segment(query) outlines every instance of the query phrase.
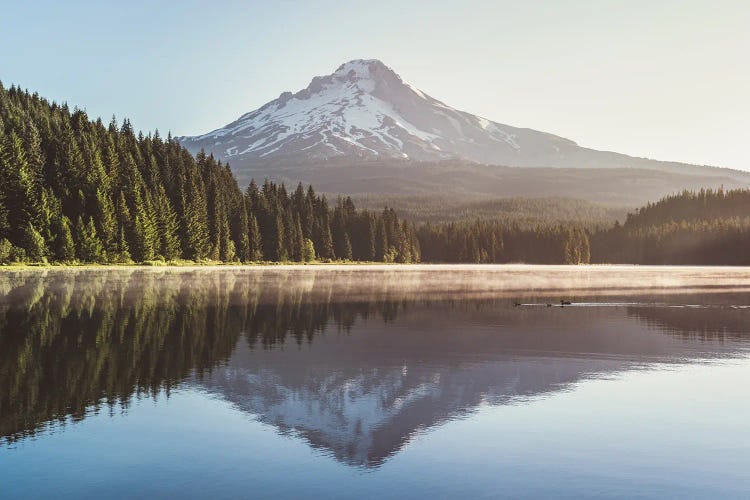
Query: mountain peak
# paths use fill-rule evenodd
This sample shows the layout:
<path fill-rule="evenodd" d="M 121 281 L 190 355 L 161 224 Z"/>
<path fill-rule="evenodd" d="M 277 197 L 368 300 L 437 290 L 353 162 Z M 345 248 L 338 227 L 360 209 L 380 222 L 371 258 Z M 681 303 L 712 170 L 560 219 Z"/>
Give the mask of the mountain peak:
<path fill-rule="evenodd" d="M 332 76 L 340 78 L 345 77 L 368 78 L 376 78 L 384 73 L 389 73 L 397 76 L 395 72 L 381 61 L 377 59 L 356 59 L 347 62 L 339 66 Z"/>
<path fill-rule="evenodd" d="M 482 163 L 511 164 L 520 157 L 524 142 L 533 147 L 535 156 L 556 155 L 574 143 L 552 135 L 503 125 L 453 108 L 429 96 L 406 82 L 394 71 L 378 59 L 355 59 L 342 64 L 332 74 L 314 77 L 306 88 L 295 93 L 284 92 L 279 97 L 222 128 L 201 136 L 180 139 L 189 150 L 196 151 L 205 148 L 234 165 L 279 163 L 296 164 L 325 161 L 334 158 L 357 160 L 384 159 L 438 160 L 456 158 Z"/>

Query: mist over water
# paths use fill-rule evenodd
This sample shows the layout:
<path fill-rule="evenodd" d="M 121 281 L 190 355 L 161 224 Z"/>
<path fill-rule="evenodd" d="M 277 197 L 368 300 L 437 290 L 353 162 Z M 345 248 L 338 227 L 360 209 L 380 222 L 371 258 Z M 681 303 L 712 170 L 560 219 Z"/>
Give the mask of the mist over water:
<path fill-rule="evenodd" d="M 0 273 L 0 490 L 12 497 L 57 496 L 246 496 L 249 490 L 263 496 L 421 496 L 435 494 L 485 496 L 551 495 L 658 496 L 666 491 L 702 496 L 741 496 L 750 486 L 745 470 L 750 460 L 750 387 L 750 268 L 589 266 L 372 266 L 297 266 L 142 269 L 19 270 Z"/>

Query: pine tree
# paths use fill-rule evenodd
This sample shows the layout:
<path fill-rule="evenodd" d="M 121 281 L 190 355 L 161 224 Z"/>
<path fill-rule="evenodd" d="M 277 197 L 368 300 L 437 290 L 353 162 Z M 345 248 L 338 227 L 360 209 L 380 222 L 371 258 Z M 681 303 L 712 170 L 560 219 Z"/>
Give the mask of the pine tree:
<path fill-rule="evenodd" d="M 263 249 L 261 235 L 256 217 L 254 215 L 249 218 L 249 233 L 248 231 L 249 239 L 249 261 L 259 261 L 263 260 Z"/>
<path fill-rule="evenodd" d="M 322 259 L 330 260 L 335 258 L 333 243 L 328 213 L 324 212 L 323 216 L 320 223 L 320 245 L 316 244 L 316 248 L 319 248 L 319 254 Z"/>
<path fill-rule="evenodd" d="M 242 262 L 247 262 L 251 260 L 251 254 L 250 231 L 246 197 L 241 196 L 239 206 L 237 212 L 234 217 L 233 232 L 235 241 L 237 241 L 236 248 L 238 259 Z"/>
<path fill-rule="evenodd" d="M 185 216 L 185 244 L 187 257 L 199 261 L 207 258 L 210 250 L 209 243 L 208 220 L 205 197 L 202 191 L 199 181 L 191 177 L 187 185 L 188 189 L 185 202 L 183 203 L 186 207 Z"/>
<path fill-rule="evenodd" d="M 36 192 L 33 175 L 29 168 L 21 139 L 15 133 L 11 133 L 6 139 L 0 150 L 0 187 L 4 195 L 4 203 L 8 211 L 9 240 L 22 248 L 31 241 L 26 238 L 29 224 L 35 226 L 39 222 L 41 214 L 41 194 Z"/>
<path fill-rule="evenodd" d="M 271 236 L 271 246 L 269 254 L 273 260 L 283 262 L 289 260 L 289 255 L 287 249 L 287 243 L 284 238 L 285 234 L 285 228 L 281 214 L 277 213 L 275 227 Z"/>
<path fill-rule="evenodd" d="M 115 247 L 110 258 L 113 262 L 128 262 L 131 258 L 128 240 L 128 235 L 133 233 L 130 210 L 125 199 L 124 193 L 120 191 L 115 209 L 116 231 L 116 240 Z"/>
<path fill-rule="evenodd" d="M 88 223 L 84 224 L 83 219 L 79 217 L 76 227 L 77 257 L 84 262 L 104 262 L 104 250 L 101 241 L 98 237 L 93 219 L 89 219 Z"/>
<path fill-rule="evenodd" d="M 302 254 L 302 262 L 311 262 L 315 260 L 315 251 L 314 244 L 312 240 L 307 237 L 304 241 L 304 246 Z"/>
<path fill-rule="evenodd" d="M 5 238 L 0 238 L 0 264 L 7 264 L 12 262 L 13 252 L 13 246 L 10 241 Z"/>
<path fill-rule="evenodd" d="M 299 218 L 295 216 L 294 225 L 292 236 L 292 260 L 299 262 L 305 261 L 306 244 L 304 235 Z"/>
<path fill-rule="evenodd" d="M 109 253 L 116 252 L 117 222 L 115 215 L 115 210 L 111 198 L 105 192 L 103 188 L 98 188 L 96 191 L 96 218 L 98 230 L 98 234 L 106 252 Z"/>
<path fill-rule="evenodd" d="M 158 186 L 154 204 L 154 210 L 156 217 L 156 229 L 158 240 L 158 254 L 168 261 L 177 259 L 181 257 L 181 253 L 180 242 L 178 234 L 179 230 L 179 223 L 178 218 L 162 186 Z"/>
<path fill-rule="evenodd" d="M 35 228 L 29 221 L 24 229 L 24 233 L 21 248 L 23 248 L 28 259 L 33 262 L 41 262 L 46 260 L 46 252 L 45 241 L 39 232 Z"/>
<path fill-rule="evenodd" d="M 5 204 L 4 193 L 0 192 L 0 238 L 4 239 L 8 232 L 9 227 L 8 222 L 8 216 L 9 212 Z"/>
<path fill-rule="evenodd" d="M 40 196 L 44 178 L 45 155 L 42 149 L 42 141 L 38 130 L 31 119 L 28 119 L 24 127 L 23 142 L 29 171 L 32 178 L 33 189 L 35 196 Z"/>
<path fill-rule="evenodd" d="M 389 245 L 387 234 L 384 221 L 380 220 L 377 224 L 376 229 L 376 234 L 374 248 L 375 246 L 375 260 L 379 262 L 385 262 L 388 251 Z"/>
<path fill-rule="evenodd" d="M 54 228 L 53 255 L 56 261 L 67 262 L 73 261 L 76 257 L 76 250 L 71 229 L 70 221 L 65 215 L 60 215 L 55 221 Z"/>
<path fill-rule="evenodd" d="M 343 249 L 342 253 L 338 257 L 341 259 L 349 261 L 352 260 L 352 248 L 350 240 L 348 234 L 344 233 L 344 242 Z"/>

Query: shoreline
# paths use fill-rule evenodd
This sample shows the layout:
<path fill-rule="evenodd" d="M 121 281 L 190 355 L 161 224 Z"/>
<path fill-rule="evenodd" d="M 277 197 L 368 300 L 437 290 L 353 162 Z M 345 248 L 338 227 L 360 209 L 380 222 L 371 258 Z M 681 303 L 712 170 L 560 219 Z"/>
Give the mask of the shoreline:
<path fill-rule="evenodd" d="M 750 266 L 714 265 L 653 264 L 649 265 L 620 263 L 574 264 L 543 264 L 516 262 L 512 263 L 401 263 L 369 262 L 311 262 L 307 263 L 291 262 L 228 263 L 214 262 L 181 262 L 183 263 L 147 264 L 96 264 L 92 263 L 82 264 L 10 264 L 0 265 L 0 273 L 4 272 L 30 270 L 177 270 L 187 269 L 214 270 L 242 270 L 261 269 L 276 270 L 299 269 L 355 269 L 360 268 L 412 270 L 427 269 L 461 270 L 504 269 L 592 270 L 663 270 L 695 269 L 716 270 L 738 270 L 750 271 Z"/>

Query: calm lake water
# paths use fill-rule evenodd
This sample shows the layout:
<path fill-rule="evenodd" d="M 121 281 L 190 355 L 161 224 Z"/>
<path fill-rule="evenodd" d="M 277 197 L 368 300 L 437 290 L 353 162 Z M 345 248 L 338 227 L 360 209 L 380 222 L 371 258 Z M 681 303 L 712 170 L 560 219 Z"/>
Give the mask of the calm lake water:
<path fill-rule="evenodd" d="M 21 270 L 0 272 L 0 498 L 307 497 L 343 498 L 612 497 L 750 497 L 750 269 L 702 268 L 493 266 L 422 266 L 280 267 L 265 268 Z"/>

